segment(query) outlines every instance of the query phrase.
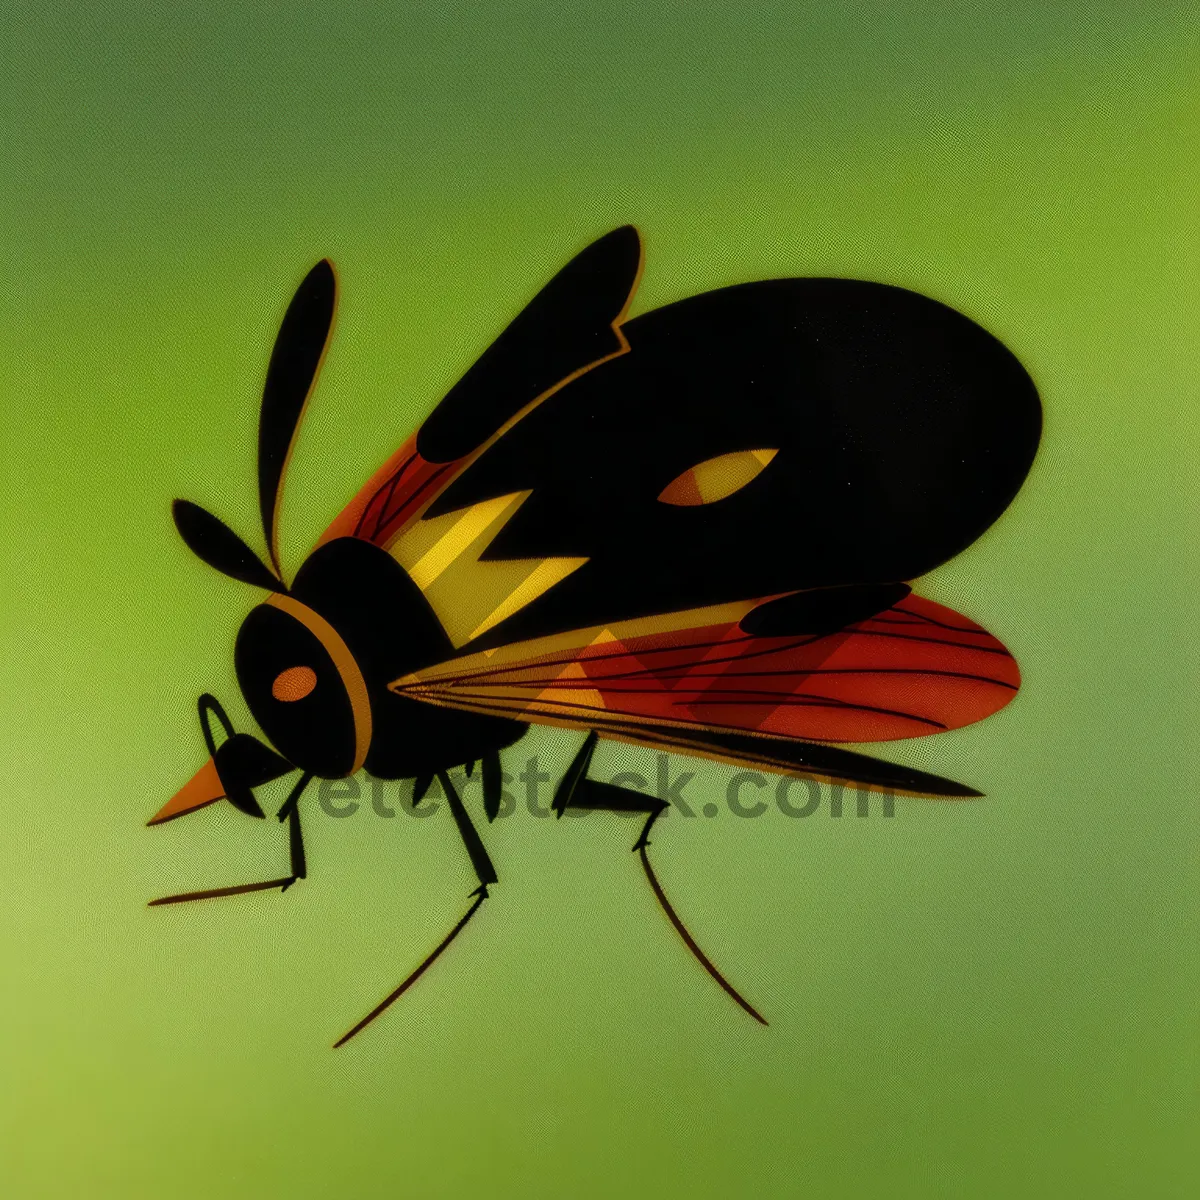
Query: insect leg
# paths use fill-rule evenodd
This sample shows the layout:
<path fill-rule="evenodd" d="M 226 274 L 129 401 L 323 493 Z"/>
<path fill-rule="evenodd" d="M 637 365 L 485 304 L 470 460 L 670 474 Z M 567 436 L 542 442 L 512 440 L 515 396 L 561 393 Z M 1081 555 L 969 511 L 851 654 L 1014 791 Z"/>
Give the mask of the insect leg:
<path fill-rule="evenodd" d="M 279 813 L 279 820 L 288 822 L 291 874 L 283 878 L 253 883 L 167 896 L 149 902 L 149 906 L 160 906 L 197 900 L 230 896 L 278 888 L 282 893 L 298 880 L 306 877 L 306 862 L 298 806 L 299 797 L 313 777 L 311 773 L 305 772 L 293 788 Z"/>
<path fill-rule="evenodd" d="M 383 1013 L 410 988 L 451 944 L 489 896 L 488 884 L 498 882 L 494 867 L 465 807 L 445 772 L 438 772 L 438 777 L 480 885 L 472 894 L 473 900 L 467 911 L 439 944 L 406 979 L 370 1012 L 334 1043 L 334 1049 L 342 1046 Z"/>
<path fill-rule="evenodd" d="M 658 903 L 685 944 L 705 970 L 739 1006 L 763 1026 L 769 1023 L 729 982 L 700 948 L 667 898 L 648 858 L 649 834 L 655 822 L 669 807 L 666 801 L 629 789 L 589 779 L 586 775 L 598 736 L 592 732 L 559 785 L 553 804 L 558 816 L 568 807 L 573 808 L 647 814 L 647 819 L 632 850 L 639 855 L 644 872 Z"/>
<path fill-rule="evenodd" d="M 451 811 L 470 858 L 480 884 L 480 889 L 486 894 L 487 884 L 499 882 L 494 867 L 481 839 L 475 828 L 465 807 L 445 772 L 438 772 L 438 778 L 443 788 Z"/>
<path fill-rule="evenodd" d="M 489 823 L 495 820 L 501 807 L 503 792 L 501 761 L 499 751 L 494 750 L 488 752 L 482 760 L 482 778 L 484 810 Z"/>
<path fill-rule="evenodd" d="M 584 743 L 562 778 L 555 793 L 551 806 L 560 818 L 563 810 L 570 805 L 573 793 L 582 779 L 586 777 L 598 739 L 597 733 L 593 731 L 588 734 Z"/>
<path fill-rule="evenodd" d="M 287 819 L 289 835 L 289 848 L 292 878 L 281 887 L 281 892 L 286 891 L 291 884 L 307 876 L 306 859 L 298 805 L 300 795 L 311 776 L 305 776 L 293 790 L 279 811 L 278 818 L 281 822 Z"/>
<path fill-rule="evenodd" d="M 649 844 L 648 835 L 655 821 L 667 807 L 666 803 L 660 801 L 660 807 L 650 814 L 634 849 L 640 856 L 644 872 L 661 907 L 684 942 L 703 967 L 737 1004 L 753 1018 L 765 1026 L 768 1022 L 729 982 L 699 947 L 668 900 L 651 866 L 647 852 Z"/>

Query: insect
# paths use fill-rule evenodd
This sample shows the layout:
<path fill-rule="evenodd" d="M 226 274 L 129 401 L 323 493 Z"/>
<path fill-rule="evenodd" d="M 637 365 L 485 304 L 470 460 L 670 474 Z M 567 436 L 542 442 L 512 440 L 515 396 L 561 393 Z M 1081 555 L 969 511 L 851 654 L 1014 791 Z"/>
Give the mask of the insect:
<path fill-rule="evenodd" d="M 699 963 L 752 1018 L 767 1023 L 703 953 L 664 894 L 649 859 L 650 834 L 666 801 L 589 777 L 600 737 L 880 790 L 949 798 L 981 794 L 948 779 L 870 757 L 840 745 L 922 736 L 976 722 L 1009 702 L 1020 684 L 1016 662 L 996 639 L 965 617 L 911 593 L 909 582 L 961 552 L 1002 514 L 1027 476 L 1041 433 L 1041 403 L 1028 373 L 1000 342 L 953 308 L 899 287 L 839 278 L 778 279 L 720 288 L 626 319 L 643 264 L 640 235 L 624 226 L 588 245 L 544 286 L 335 519 L 288 584 L 280 563 L 277 528 L 286 468 L 331 335 L 338 283 L 328 260 L 313 266 L 288 306 L 267 369 L 258 433 L 258 487 L 266 560 L 216 517 L 184 499 L 173 502 L 174 521 L 184 541 L 207 565 L 266 594 L 244 619 L 233 648 L 237 679 L 249 710 L 270 743 L 236 730 L 221 704 L 206 693 L 197 706 L 210 760 L 149 822 L 166 822 L 224 797 L 249 816 L 264 817 L 254 789 L 293 771 L 301 773 L 277 816 L 288 825 L 291 865 L 288 877 L 161 898 L 163 904 L 291 886 L 306 875 L 300 801 L 309 782 L 366 772 L 381 779 L 412 779 L 415 804 L 438 779 L 479 883 L 463 917 L 414 972 L 335 1044 L 341 1045 L 381 1013 L 441 955 L 487 899 L 498 876 L 483 839 L 447 772 L 480 764 L 485 818 L 494 820 L 501 802 L 501 754 L 535 722 L 578 730 L 586 737 L 555 792 L 553 806 L 644 814 L 635 850 L 658 902 Z"/>

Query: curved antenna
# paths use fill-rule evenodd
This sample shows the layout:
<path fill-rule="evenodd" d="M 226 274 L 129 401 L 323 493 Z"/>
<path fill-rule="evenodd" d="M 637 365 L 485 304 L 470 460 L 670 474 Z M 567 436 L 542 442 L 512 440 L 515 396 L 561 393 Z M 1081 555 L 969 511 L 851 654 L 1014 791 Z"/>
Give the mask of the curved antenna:
<path fill-rule="evenodd" d="M 258 447 L 259 505 L 271 565 L 282 580 L 278 549 L 278 511 L 283 482 L 296 434 L 328 345 L 336 304 L 336 278 L 332 263 L 324 259 L 313 267 L 300 285 L 288 307 L 275 342 L 267 372 L 260 412 Z"/>

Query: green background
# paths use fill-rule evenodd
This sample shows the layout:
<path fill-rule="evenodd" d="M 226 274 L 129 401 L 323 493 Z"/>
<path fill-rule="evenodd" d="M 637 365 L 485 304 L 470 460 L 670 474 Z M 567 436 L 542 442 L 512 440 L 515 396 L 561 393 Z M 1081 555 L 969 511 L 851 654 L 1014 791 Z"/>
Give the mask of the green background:
<path fill-rule="evenodd" d="M 4 6 L 0 371 L 3 377 L 3 820 L 0 854 L 0 1190 L 12 1197 L 512 1196 L 1171 1197 L 1197 1194 L 1198 1039 L 1196 691 L 1197 102 L 1197 10 L 1177 3 L 569 4 Z M 231 673 L 231 637 L 255 596 L 191 558 L 171 528 L 168 502 L 180 494 L 213 509 L 257 545 L 253 466 L 257 390 L 285 301 L 312 261 L 331 255 L 343 287 L 337 335 L 291 469 L 283 516 L 284 567 L 294 570 L 321 529 L 544 279 L 588 240 L 627 220 L 643 231 L 648 264 L 635 312 L 712 286 L 773 275 L 838 274 L 907 285 L 956 306 L 1004 339 L 1031 371 L 1046 404 L 1045 441 L 1026 487 L 994 529 L 919 589 L 972 615 L 1015 651 L 1026 684 L 1010 708 L 979 726 L 889 750 L 987 792 L 977 803 L 897 802 L 896 817 L 737 820 L 722 804 L 731 769 L 674 759 L 693 801 L 722 803 L 718 819 L 665 821 L 654 847 L 664 884 L 704 946 L 773 1022 L 755 1026 L 700 972 L 653 903 L 619 817 L 540 822 L 522 811 L 486 831 L 503 883 L 456 946 L 385 1019 L 337 1053 L 330 1043 L 416 964 L 463 910 L 470 874 L 448 817 L 331 820 L 309 803 L 310 880 L 289 892 L 148 911 L 152 895 L 278 875 L 287 861 L 280 828 L 219 806 L 157 830 L 141 824 L 203 761 L 193 699 L 211 689 L 248 725 Z M 507 755 L 510 770 L 534 753 L 556 779 L 579 739 L 537 732 Z M 654 769 L 652 754 L 604 759 Z"/>

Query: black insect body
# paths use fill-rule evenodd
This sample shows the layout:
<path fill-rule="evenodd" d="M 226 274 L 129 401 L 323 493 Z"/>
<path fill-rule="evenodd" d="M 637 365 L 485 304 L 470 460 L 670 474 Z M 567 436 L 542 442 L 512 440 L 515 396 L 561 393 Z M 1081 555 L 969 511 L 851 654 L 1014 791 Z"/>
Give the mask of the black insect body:
<path fill-rule="evenodd" d="M 263 817 L 253 789 L 294 770 L 301 773 L 278 817 L 289 822 L 292 874 L 282 879 L 163 898 L 161 904 L 288 886 L 306 875 L 299 800 L 312 778 L 414 778 L 414 802 L 438 778 L 480 882 L 467 913 L 420 967 L 338 1045 L 383 1011 L 442 953 L 486 898 L 497 872 L 447 772 L 482 762 L 485 815 L 494 820 L 500 804 L 500 753 L 537 722 L 587 731 L 583 747 L 556 790 L 554 806 L 645 813 L 636 849 L 657 899 L 697 959 L 748 1014 L 764 1020 L 703 954 L 664 896 L 647 858 L 648 834 L 665 802 L 587 777 L 598 736 L 887 790 L 937 796 L 979 795 L 961 784 L 843 749 L 837 744 L 917 736 L 978 721 L 1012 699 L 1020 675 L 1004 647 L 969 619 L 911 594 L 907 582 L 959 553 L 999 516 L 1024 481 L 1040 437 L 1040 401 L 1025 371 L 1001 344 L 958 312 L 901 288 L 837 279 L 776 280 L 721 289 L 625 320 L 642 264 L 639 236 L 626 226 L 590 245 L 545 286 L 338 517 L 287 586 L 277 551 L 277 515 L 287 462 L 332 330 L 337 281 L 328 261 L 313 267 L 288 308 L 268 368 L 259 425 L 259 495 L 269 566 L 217 518 L 187 501 L 174 502 L 175 523 L 188 546 L 209 565 L 268 593 L 244 620 L 235 645 L 236 676 L 249 709 L 271 745 L 238 732 L 213 696 L 198 702 L 210 761 L 151 821 L 157 824 L 224 797 L 245 813 Z"/>

